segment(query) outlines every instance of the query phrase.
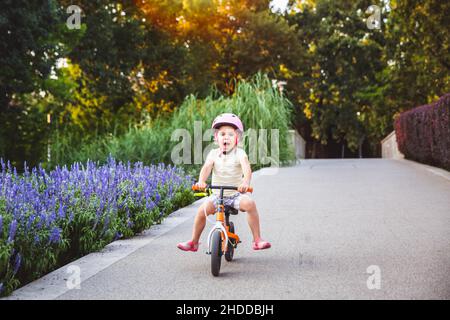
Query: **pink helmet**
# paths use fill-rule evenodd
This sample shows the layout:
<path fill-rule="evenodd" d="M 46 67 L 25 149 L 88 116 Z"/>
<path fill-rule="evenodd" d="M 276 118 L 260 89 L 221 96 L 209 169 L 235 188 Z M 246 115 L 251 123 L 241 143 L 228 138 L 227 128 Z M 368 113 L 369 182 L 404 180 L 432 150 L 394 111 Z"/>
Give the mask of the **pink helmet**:
<path fill-rule="evenodd" d="M 234 127 L 242 133 L 244 132 L 244 128 L 242 123 L 238 116 L 234 114 L 230 113 L 224 113 L 222 114 L 221 114 L 215 118 L 212 124 L 212 129 L 218 129 L 220 126 L 225 125 L 229 125 Z"/>

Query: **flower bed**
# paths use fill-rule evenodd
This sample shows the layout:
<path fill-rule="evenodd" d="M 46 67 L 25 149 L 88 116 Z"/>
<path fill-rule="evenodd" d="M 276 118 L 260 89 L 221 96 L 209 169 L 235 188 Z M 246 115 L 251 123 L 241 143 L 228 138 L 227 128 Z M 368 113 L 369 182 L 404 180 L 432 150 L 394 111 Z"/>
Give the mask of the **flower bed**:
<path fill-rule="evenodd" d="M 187 205 L 194 200 L 191 190 L 193 179 L 185 175 L 182 169 L 162 164 L 146 166 L 139 162 L 134 164 L 117 162 L 110 157 L 106 164 L 101 166 L 90 161 L 85 164 L 75 163 L 70 168 L 58 167 L 49 173 L 41 168 L 26 169 L 24 175 L 18 175 L 14 168 L 0 160 L 1 169 L 0 174 L 0 296 L 10 294 L 14 289 L 90 252 L 97 251 L 116 239 L 130 237 L 148 228 L 176 209 Z"/>

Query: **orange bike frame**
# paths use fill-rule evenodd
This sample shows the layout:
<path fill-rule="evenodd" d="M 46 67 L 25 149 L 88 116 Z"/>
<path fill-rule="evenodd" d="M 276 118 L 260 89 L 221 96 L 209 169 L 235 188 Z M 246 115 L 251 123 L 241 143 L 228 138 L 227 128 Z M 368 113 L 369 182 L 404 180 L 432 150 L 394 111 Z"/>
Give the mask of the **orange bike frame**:
<path fill-rule="evenodd" d="M 229 240 L 229 238 L 235 239 L 236 243 L 239 243 L 240 239 L 239 238 L 236 234 L 230 232 L 228 226 L 225 226 L 225 216 L 224 207 L 223 205 L 219 205 L 217 210 L 216 213 L 216 223 L 209 233 L 207 242 L 209 253 L 211 253 L 211 239 L 212 235 L 215 230 L 220 230 L 221 232 L 222 244 L 222 252 L 226 252 L 228 246 Z"/>

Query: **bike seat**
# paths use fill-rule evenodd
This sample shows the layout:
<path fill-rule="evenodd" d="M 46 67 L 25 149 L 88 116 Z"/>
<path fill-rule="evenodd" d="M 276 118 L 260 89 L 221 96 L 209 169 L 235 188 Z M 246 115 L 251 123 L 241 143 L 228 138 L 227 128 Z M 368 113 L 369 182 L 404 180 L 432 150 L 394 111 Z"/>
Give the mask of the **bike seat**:
<path fill-rule="evenodd" d="M 227 213 L 233 215 L 237 215 L 239 211 L 236 209 L 228 205 L 225 205 L 224 207 L 225 213 Z"/>

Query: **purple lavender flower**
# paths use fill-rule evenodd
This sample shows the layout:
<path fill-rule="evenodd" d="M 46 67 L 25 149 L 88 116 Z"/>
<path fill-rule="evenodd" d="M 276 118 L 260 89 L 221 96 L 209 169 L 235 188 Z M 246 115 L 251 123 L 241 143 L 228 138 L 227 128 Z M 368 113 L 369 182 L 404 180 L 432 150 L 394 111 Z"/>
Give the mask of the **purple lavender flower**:
<path fill-rule="evenodd" d="M 61 235 L 61 229 L 57 227 L 54 227 L 51 232 L 49 239 L 49 242 L 52 243 L 58 243 L 60 241 Z"/>
<path fill-rule="evenodd" d="M 139 210 L 153 210 L 163 198 L 168 199 L 181 189 L 190 187 L 192 178 L 184 176 L 184 172 L 179 168 L 162 164 L 145 166 L 141 161 L 133 164 L 120 162 L 109 156 L 104 166 L 90 160 L 85 163 L 74 163 L 70 168 L 57 166 L 54 170 L 47 172 L 40 166 L 31 170 L 25 165 L 26 169 L 24 176 L 19 176 L 10 163 L 6 164 L 0 158 L 0 198 L 5 201 L 4 208 L 8 215 L 12 215 L 8 238 L 8 242 L 13 242 L 17 233 L 24 234 L 32 241 L 37 249 L 43 248 L 50 243 L 59 243 L 62 239 L 62 226 L 72 222 L 80 210 L 92 209 L 93 204 L 97 214 L 96 223 L 103 221 L 103 232 L 110 232 L 113 227 L 111 222 L 116 221 L 118 212 L 122 210 L 126 210 L 126 217 L 121 217 L 129 228 L 133 228 L 133 214 Z M 8 225 L 5 224 L 5 217 L 0 215 L 0 235 L 6 236 Z M 14 265 L 19 271 L 21 261 L 31 257 L 12 254 L 15 258 Z M 48 235 L 48 243 L 44 243 L 47 238 L 43 238 L 42 234 Z M 117 231 L 114 238 L 123 237 Z"/>
<path fill-rule="evenodd" d="M 17 274 L 18 271 L 21 265 L 21 257 L 20 253 L 17 253 L 15 257 L 13 273 L 14 275 Z"/>
<path fill-rule="evenodd" d="M 8 243 L 12 242 L 14 239 L 16 233 L 17 227 L 17 220 L 13 220 L 10 225 L 10 227 L 8 239 Z"/>
<path fill-rule="evenodd" d="M 151 201 L 146 201 L 146 208 L 149 212 L 150 211 L 155 207 L 155 203 L 154 202 L 150 200 Z"/>
<path fill-rule="evenodd" d="M 26 228 L 28 230 L 30 229 L 32 225 L 36 218 L 35 215 L 31 215 L 28 219 L 28 222 Z"/>

